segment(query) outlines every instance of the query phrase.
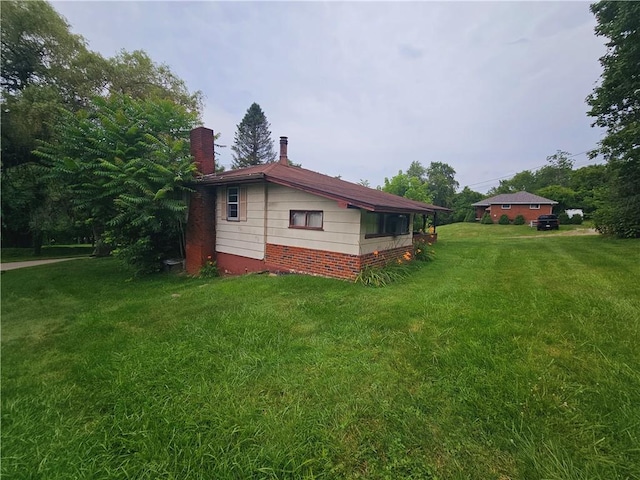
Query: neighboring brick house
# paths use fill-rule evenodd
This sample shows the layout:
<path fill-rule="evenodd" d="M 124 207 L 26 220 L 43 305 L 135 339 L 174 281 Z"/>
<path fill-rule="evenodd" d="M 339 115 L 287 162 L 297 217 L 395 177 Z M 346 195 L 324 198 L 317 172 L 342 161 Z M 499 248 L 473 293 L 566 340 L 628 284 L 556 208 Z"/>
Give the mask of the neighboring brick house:
<path fill-rule="evenodd" d="M 522 215 L 527 223 L 537 220 L 538 216 L 552 213 L 552 209 L 558 202 L 523 191 L 510 194 L 502 194 L 482 200 L 471 205 L 475 208 L 477 220 L 481 219 L 485 213 L 489 213 L 493 221 L 497 222 L 503 214 L 507 215 L 512 222 L 517 215 Z"/>
<path fill-rule="evenodd" d="M 261 271 L 288 271 L 351 279 L 365 266 L 399 258 L 413 248 L 413 216 L 422 215 L 425 226 L 427 216 L 435 217 L 440 210 L 448 213 L 448 209 L 411 200 L 290 165 L 287 156 L 287 138 L 281 136 L 279 161 L 215 174 L 213 131 L 202 126 L 191 131 L 191 150 L 200 173 L 190 199 L 186 236 L 186 270 L 195 275 L 209 258 L 214 259 L 221 270 L 234 274 Z M 435 232 L 430 238 L 435 241 Z"/>

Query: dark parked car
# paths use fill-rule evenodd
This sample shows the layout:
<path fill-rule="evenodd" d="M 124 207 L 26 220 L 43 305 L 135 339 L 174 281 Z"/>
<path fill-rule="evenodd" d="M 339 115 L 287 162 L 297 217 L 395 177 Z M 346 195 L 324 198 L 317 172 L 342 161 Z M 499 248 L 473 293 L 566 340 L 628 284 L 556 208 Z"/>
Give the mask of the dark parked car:
<path fill-rule="evenodd" d="M 559 223 L 557 215 L 551 214 L 549 215 L 542 215 L 538 217 L 537 222 L 537 231 L 544 230 L 550 230 L 554 229 L 559 230 Z"/>

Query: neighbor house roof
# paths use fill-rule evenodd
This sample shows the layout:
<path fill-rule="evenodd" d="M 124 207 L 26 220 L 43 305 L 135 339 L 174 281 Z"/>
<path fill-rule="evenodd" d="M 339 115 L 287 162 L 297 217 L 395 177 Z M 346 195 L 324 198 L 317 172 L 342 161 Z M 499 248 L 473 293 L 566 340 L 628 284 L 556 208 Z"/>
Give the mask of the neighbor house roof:
<path fill-rule="evenodd" d="M 472 206 L 488 206 L 496 204 L 549 204 L 554 205 L 558 203 L 558 202 L 536 195 L 523 191 L 515 193 L 507 194 L 502 194 L 488 198 L 472 204 Z"/>
<path fill-rule="evenodd" d="M 241 169 L 227 171 L 217 174 L 203 175 L 196 180 L 196 184 L 215 185 L 251 183 L 258 181 L 264 181 L 289 187 L 343 203 L 347 207 L 355 207 L 374 212 L 401 213 L 419 213 L 426 214 L 440 211 L 447 212 L 451 209 L 412 200 L 385 192 L 349 182 L 302 168 L 282 164 L 278 162 L 248 167 Z"/>

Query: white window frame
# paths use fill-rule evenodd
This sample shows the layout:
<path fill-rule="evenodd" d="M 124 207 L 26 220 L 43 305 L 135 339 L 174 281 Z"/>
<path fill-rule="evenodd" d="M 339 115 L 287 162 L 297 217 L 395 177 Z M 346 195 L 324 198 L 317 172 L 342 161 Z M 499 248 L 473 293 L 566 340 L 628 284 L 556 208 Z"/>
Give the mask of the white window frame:
<path fill-rule="evenodd" d="M 228 187 L 226 193 L 226 217 L 227 221 L 240 221 L 240 187 L 234 186 L 236 187 Z M 231 215 L 231 207 L 235 204 L 236 215 L 234 216 Z M 235 201 L 231 201 L 231 197 L 235 192 Z"/>
<path fill-rule="evenodd" d="M 540 205 L 541 204 L 530 204 L 530 209 L 537 210 L 539 210 L 541 208 Z"/>
<path fill-rule="evenodd" d="M 502 204 L 501 207 L 502 210 L 510 210 L 511 208 L 511 204 Z"/>

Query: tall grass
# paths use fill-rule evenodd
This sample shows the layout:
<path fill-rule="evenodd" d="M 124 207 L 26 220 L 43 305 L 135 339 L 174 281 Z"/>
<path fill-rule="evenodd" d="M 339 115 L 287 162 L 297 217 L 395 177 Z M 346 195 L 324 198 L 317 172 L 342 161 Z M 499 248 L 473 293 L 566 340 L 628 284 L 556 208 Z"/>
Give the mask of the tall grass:
<path fill-rule="evenodd" d="M 6 272 L 2 275 L 2 474 L 8 478 L 352 478 L 593 479 L 640 478 L 640 243 L 592 236 L 543 235 L 532 238 L 492 235 L 486 226 L 472 225 L 478 229 L 468 236 L 454 226 L 440 227 L 435 259 L 409 277 L 380 289 L 315 277 L 285 276 L 249 276 L 206 280 L 164 276 L 133 281 L 110 259 L 95 259 Z"/>

